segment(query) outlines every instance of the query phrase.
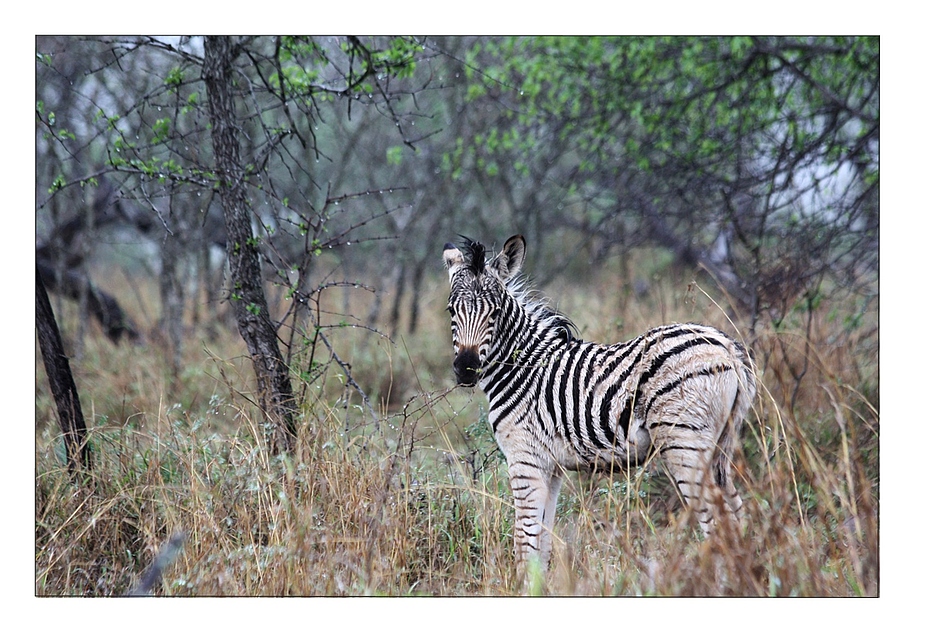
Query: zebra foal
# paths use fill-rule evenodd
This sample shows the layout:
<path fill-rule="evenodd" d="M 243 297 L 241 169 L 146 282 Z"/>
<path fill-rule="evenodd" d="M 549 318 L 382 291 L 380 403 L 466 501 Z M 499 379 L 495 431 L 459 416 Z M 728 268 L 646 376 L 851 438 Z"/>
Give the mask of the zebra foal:
<path fill-rule="evenodd" d="M 737 519 L 743 505 L 732 481 L 730 458 L 740 428 L 757 390 L 745 348 L 718 330 L 694 324 L 675 324 L 657 327 L 628 342 L 608 346 L 575 339 L 571 322 L 528 293 L 520 275 L 525 252 L 525 238 L 516 234 L 489 260 L 483 245 L 468 239 L 462 250 L 447 243 L 442 256 L 451 281 L 448 302 L 455 358 L 453 364 L 458 385 L 482 387 L 488 398 L 489 418 L 496 440 L 507 460 L 515 507 L 515 556 L 521 568 L 531 556 L 538 556 L 544 567 L 549 565 L 556 502 L 565 470 L 621 471 L 641 463 L 654 454 L 660 455 L 685 502 L 691 505 L 705 534 L 709 535 L 718 509 Z"/>

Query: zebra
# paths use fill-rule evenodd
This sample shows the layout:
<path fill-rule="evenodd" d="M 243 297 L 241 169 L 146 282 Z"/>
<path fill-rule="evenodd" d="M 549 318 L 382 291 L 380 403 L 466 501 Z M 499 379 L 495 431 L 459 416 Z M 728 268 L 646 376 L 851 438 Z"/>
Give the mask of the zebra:
<path fill-rule="evenodd" d="M 730 460 L 740 429 L 756 394 L 756 380 L 746 348 L 719 330 L 688 322 L 655 327 L 629 342 L 606 345 L 580 340 L 572 322 L 530 291 L 521 275 L 526 246 L 523 235 L 514 235 L 489 261 L 483 244 L 466 238 L 462 250 L 449 243 L 444 246 L 443 259 L 450 281 L 448 306 L 454 353 L 453 367 L 458 386 L 472 387 L 478 384 L 487 396 L 493 435 L 506 459 L 515 508 L 514 553 L 518 568 L 523 569 L 536 557 L 544 569 L 549 568 L 556 503 L 566 470 L 592 470 L 618 472 L 641 464 L 654 455 L 661 457 L 684 502 L 694 511 L 705 537 L 710 535 L 718 511 L 737 524 L 744 505 L 733 483 Z"/>

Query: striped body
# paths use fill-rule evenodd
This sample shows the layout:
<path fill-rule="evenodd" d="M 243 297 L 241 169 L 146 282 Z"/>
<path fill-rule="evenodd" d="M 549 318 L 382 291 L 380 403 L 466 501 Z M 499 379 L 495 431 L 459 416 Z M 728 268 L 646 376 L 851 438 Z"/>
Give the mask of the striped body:
<path fill-rule="evenodd" d="M 459 384 L 481 386 L 489 399 L 489 418 L 497 441 L 507 460 L 515 503 L 515 552 L 520 562 L 535 554 L 548 565 L 555 506 L 564 471 L 583 469 L 616 472 L 641 463 L 654 454 L 663 459 L 684 500 L 692 506 L 705 533 L 709 534 L 718 508 L 735 519 L 743 505 L 731 480 L 730 459 L 739 430 L 755 395 L 755 381 L 745 349 L 720 331 L 696 324 L 676 324 L 654 328 L 631 341 L 607 346 L 575 339 L 569 321 L 526 294 L 518 277 L 525 248 L 522 236 L 509 239 L 502 251 L 488 263 L 481 245 L 470 241 L 466 255 L 449 244 L 443 252 L 452 285 L 449 300 L 455 357 L 454 366 Z"/>

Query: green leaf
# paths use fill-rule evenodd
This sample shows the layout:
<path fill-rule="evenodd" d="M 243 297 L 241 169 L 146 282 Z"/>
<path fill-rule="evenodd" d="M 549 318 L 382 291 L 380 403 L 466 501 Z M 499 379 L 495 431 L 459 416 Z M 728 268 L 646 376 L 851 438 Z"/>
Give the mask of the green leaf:
<path fill-rule="evenodd" d="M 49 194 L 54 194 L 65 186 L 65 180 L 64 176 L 59 174 L 54 180 L 51 186 L 48 190 Z"/>
<path fill-rule="evenodd" d="M 154 137 L 152 143 L 157 144 L 166 141 L 170 135 L 171 118 L 161 118 L 157 119 L 153 127 Z"/>
<path fill-rule="evenodd" d="M 183 83 L 184 79 L 183 71 L 178 67 L 173 67 L 168 73 L 165 79 L 165 86 L 172 88 L 176 88 Z"/>
<path fill-rule="evenodd" d="M 386 155 L 387 164 L 392 165 L 399 165 L 402 159 L 403 147 L 398 145 L 387 148 Z"/>

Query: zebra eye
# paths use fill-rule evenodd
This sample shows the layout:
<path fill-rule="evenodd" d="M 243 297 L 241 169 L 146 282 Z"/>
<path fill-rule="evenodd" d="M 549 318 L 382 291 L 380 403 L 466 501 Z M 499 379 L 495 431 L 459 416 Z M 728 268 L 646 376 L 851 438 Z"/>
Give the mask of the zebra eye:
<path fill-rule="evenodd" d="M 455 316 L 455 308 L 451 305 L 447 305 L 446 309 L 448 313 L 452 316 Z"/>

